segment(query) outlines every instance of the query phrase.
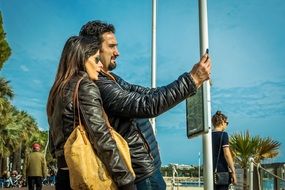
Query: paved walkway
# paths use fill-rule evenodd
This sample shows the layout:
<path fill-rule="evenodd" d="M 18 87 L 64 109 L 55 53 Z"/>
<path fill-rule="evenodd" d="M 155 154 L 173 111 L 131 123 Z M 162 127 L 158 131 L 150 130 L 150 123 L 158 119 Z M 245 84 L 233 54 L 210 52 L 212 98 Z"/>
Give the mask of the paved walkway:
<path fill-rule="evenodd" d="M 0 190 L 3 190 L 1 189 L 6 190 L 27 190 L 28 188 L 27 187 L 17 188 L 1 188 L 0 186 Z M 54 186 L 43 186 L 42 190 L 55 190 Z"/>
<path fill-rule="evenodd" d="M 173 189 L 172 187 L 168 186 L 167 189 L 168 190 L 203 190 L 203 188 L 201 187 L 176 187 Z M 21 188 L 3 188 L 3 190 L 27 190 L 27 187 L 23 187 Z M 54 186 L 43 186 L 43 189 L 41 190 L 55 190 Z M 1 187 L 0 190 L 2 190 Z"/>
<path fill-rule="evenodd" d="M 167 190 L 203 190 L 203 187 L 178 187 L 172 188 L 171 186 L 167 186 Z M 0 186 L 0 190 L 3 190 L 1 189 L 6 190 L 27 190 L 27 187 L 17 188 L 1 188 Z M 43 186 L 42 190 L 55 190 L 54 186 Z"/>

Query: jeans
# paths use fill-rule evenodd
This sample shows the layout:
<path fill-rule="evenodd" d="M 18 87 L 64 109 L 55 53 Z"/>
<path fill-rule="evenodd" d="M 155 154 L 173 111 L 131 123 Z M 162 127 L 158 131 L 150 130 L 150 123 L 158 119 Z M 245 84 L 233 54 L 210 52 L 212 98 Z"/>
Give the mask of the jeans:
<path fill-rule="evenodd" d="M 152 174 L 152 175 L 145 179 L 136 183 L 137 190 L 166 190 L 166 184 L 159 169 Z"/>

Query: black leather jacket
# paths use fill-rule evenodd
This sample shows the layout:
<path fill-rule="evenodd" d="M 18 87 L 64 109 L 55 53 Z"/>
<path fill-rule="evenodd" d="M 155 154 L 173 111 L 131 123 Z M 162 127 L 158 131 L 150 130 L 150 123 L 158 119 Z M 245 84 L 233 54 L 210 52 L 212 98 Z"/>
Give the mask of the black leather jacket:
<path fill-rule="evenodd" d="M 120 187 L 134 187 L 134 178 L 127 168 L 124 161 L 121 160 L 117 146 L 110 133 L 103 117 L 103 111 L 102 102 L 99 90 L 95 83 L 89 79 L 87 73 L 81 71 L 80 76 L 72 78 L 68 83 L 64 89 L 63 96 L 59 95 L 57 96 L 53 114 L 49 119 L 48 117 L 50 128 L 50 146 L 53 156 L 58 159 L 58 168 L 67 167 L 64 158 L 63 146 L 74 128 L 74 116 L 73 93 L 77 82 L 82 76 L 84 77 L 80 84 L 78 92 L 81 115 L 84 121 L 89 138 L 92 145 L 98 155 L 105 165 L 115 182 Z M 122 189 L 135 189 L 133 188 L 119 188 Z"/>
<path fill-rule="evenodd" d="M 136 174 L 136 178 L 135 182 L 138 182 L 152 175 L 156 170 L 160 169 L 161 163 L 158 146 L 152 128 L 151 124 L 148 118 L 154 117 L 168 110 L 187 98 L 188 97 L 196 93 L 196 87 L 189 73 L 185 73 L 172 83 L 166 86 L 152 89 L 130 84 L 125 81 L 118 76 L 112 73 L 116 80 L 112 80 L 102 73 L 101 73 L 96 83 L 100 90 L 102 97 L 104 107 L 111 121 L 111 125 L 125 138 L 129 145 L 132 159 L 132 165 Z"/>

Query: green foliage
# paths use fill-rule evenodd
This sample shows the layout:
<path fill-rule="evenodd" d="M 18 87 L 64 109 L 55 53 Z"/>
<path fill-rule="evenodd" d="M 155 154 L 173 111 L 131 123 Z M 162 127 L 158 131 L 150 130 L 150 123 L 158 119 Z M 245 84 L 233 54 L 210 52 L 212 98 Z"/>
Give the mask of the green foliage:
<path fill-rule="evenodd" d="M 269 137 L 263 138 L 259 136 L 250 136 L 249 132 L 247 130 L 244 134 L 242 133 L 232 135 L 230 139 L 230 144 L 231 150 L 236 160 L 240 165 L 242 168 L 246 168 L 248 164 L 248 160 L 250 157 L 254 158 L 255 162 L 260 163 L 262 159 L 263 160 L 267 158 L 272 158 L 277 156 L 279 152 L 278 150 L 280 147 L 281 143 L 272 139 Z"/>
<path fill-rule="evenodd" d="M 3 160 L 6 160 L 1 158 L 12 157 L 19 154 L 20 159 L 9 159 L 14 160 L 19 163 L 12 163 L 13 166 L 22 164 L 21 159 L 24 160 L 28 153 L 30 153 L 32 144 L 36 142 L 42 145 L 42 150 L 44 150 L 47 143 L 48 135 L 47 131 L 40 131 L 37 123 L 35 119 L 29 114 L 27 112 L 18 110 L 15 106 L 12 105 L 10 101 L 13 97 L 14 93 L 8 81 L 4 78 L 0 76 L 0 135 L 0 162 Z M 0 11 L 0 71 L 4 64 L 4 62 L 8 59 L 11 54 L 11 50 L 5 38 L 6 35 L 3 28 L 2 16 Z M 47 154 L 50 162 L 54 162 L 49 152 Z M 5 168 L 2 167 L 4 166 L 0 163 L 2 166 L 0 173 L 1 174 Z"/>
<path fill-rule="evenodd" d="M 13 91 L 9 85 L 9 81 L 6 81 L 4 78 L 0 77 L 0 115 L 3 120 L 1 121 L 0 122 L 0 127 L 1 129 L 1 124 L 3 125 L 5 115 L 10 111 L 6 108 L 9 108 L 10 103 L 9 100 L 10 99 L 14 96 L 14 92 Z"/>
<path fill-rule="evenodd" d="M 8 59 L 11 54 L 11 50 L 5 38 L 6 34 L 4 31 L 3 26 L 3 24 L 2 15 L 0 11 L 0 70 L 2 69 L 4 62 Z"/>

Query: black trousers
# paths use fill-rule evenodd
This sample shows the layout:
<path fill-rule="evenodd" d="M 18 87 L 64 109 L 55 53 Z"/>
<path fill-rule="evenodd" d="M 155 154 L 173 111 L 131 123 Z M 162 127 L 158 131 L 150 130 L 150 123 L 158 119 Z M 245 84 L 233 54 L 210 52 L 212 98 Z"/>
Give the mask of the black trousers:
<path fill-rule="evenodd" d="M 42 190 L 42 182 L 43 178 L 39 176 L 28 176 L 28 190 L 34 190 L 34 186 L 36 186 L 36 190 Z"/>
<path fill-rule="evenodd" d="M 69 175 L 69 171 L 67 170 L 63 170 L 59 169 L 56 176 L 56 180 L 55 189 L 58 190 L 71 190 L 70 183 Z"/>
<path fill-rule="evenodd" d="M 214 185 L 214 190 L 228 190 L 229 189 L 229 185 Z"/>

